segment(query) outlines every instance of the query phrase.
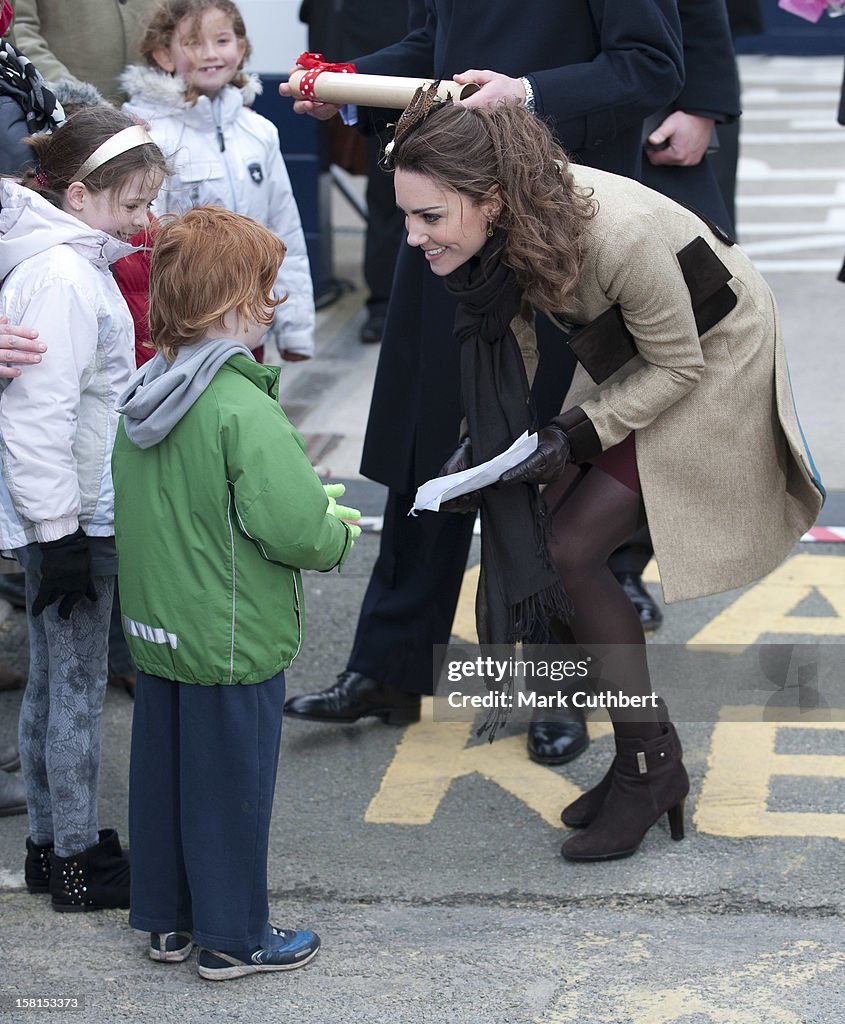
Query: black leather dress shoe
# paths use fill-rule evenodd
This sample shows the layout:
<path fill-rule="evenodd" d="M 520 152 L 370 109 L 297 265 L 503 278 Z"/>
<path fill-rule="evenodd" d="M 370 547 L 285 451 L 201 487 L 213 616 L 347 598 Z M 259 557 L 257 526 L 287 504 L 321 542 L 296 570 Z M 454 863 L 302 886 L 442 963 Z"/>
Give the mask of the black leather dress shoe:
<path fill-rule="evenodd" d="M 0 816 L 8 816 L 26 813 L 27 809 L 25 785 L 20 777 L 4 771 L 0 773 Z"/>
<path fill-rule="evenodd" d="M 11 772 L 15 771 L 21 766 L 20 756 L 17 744 L 13 742 L 0 746 L 0 771 Z"/>
<path fill-rule="evenodd" d="M 573 718 L 566 720 L 535 721 L 530 723 L 527 738 L 527 748 L 530 759 L 538 763 L 549 765 L 560 765 L 573 760 L 586 750 L 589 744 L 589 739 L 584 719 L 577 712 L 573 712 Z"/>
<path fill-rule="evenodd" d="M 631 602 L 636 609 L 645 632 L 655 632 L 663 622 L 663 613 L 646 589 L 639 575 L 635 573 L 618 573 L 616 577 Z"/>
<path fill-rule="evenodd" d="M 25 574 L 21 573 L 4 573 L 0 574 L 0 596 L 9 602 L 14 608 L 21 609 L 25 609 L 26 605 Z"/>
<path fill-rule="evenodd" d="M 26 680 L 22 673 L 12 666 L 0 663 L 0 691 L 14 690 L 24 688 Z"/>
<path fill-rule="evenodd" d="M 405 725 L 417 722 L 420 717 L 420 696 L 377 681 L 358 672 L 347 670 L 339 675 L 335 684 L 323 691 L 291 697 L 285 704 L 285 715 L 311 721 L 352 723 L 364 717 L 376 717 L 386 724 Z"/>
<path fill-rule="evenodd" d="M 363 344 L 376 344 L 381 342 L 385 325 L 385 317 L 383 314 L 371 313 L 361 329 L 359 334 L 360 340 Z"/>

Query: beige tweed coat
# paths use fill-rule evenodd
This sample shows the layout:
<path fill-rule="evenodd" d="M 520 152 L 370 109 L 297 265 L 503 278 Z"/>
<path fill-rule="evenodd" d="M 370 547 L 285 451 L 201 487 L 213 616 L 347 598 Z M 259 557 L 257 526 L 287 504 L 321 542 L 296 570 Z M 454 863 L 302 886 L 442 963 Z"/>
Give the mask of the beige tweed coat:
<path fill-rule="evenodd" d="M 777 308 L 768 285 L 739 247 L 725 245 L 696 214 L 634 181 L 594 169 L 572 166 L 578 186 L 593 188 L 599 211 L 587 230 L 585 268 L 573 300 L 563 315 L 574 323 L 587 324 L 617 303 L 638 353 L 598 385 L 579 364 L 564 404 L 564 423 L 586 418 L 587 438 L 604 451 L 635 431 L 637 461 L 647 516 L 666 600 L 670 602 L 724 591 L 750 583 L 774 569 L 816 519 L 824 494 L 795 412 Z M 676 254 L 700 235 L 732 275 L 727 285 L 736 296 L 735 307 L 699 337 L 688 289 Z"/>
<path fill-rule="evenodd" d="M 125 98 L 117 79 L 128 64 L 137 63 L 140 57 L 138 48 L 147 22 L 155 6 L 155 0 L 15 0 L 14 42 L 48 81 L 53 82 L 63 79 L 90 82 L 109 100 L 118 102 Z"/>

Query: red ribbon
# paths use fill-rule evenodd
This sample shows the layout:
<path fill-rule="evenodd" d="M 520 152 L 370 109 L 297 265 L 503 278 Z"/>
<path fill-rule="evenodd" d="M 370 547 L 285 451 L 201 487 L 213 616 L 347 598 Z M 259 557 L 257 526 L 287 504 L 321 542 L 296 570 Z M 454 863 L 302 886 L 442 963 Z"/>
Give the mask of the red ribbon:
<path fill-rule="evenodd" d="M 316 100 L 314 93 L 314 84 L 318 76 L 324 71 L 339 73 L 356 73 L 357 69 L 353 63 L 333 63 L 325 62 L 322 54 L 305 52 L 297 58 L 297 64 L 306 69 L 299 83 L 299 91 L 302 99 Z"/>

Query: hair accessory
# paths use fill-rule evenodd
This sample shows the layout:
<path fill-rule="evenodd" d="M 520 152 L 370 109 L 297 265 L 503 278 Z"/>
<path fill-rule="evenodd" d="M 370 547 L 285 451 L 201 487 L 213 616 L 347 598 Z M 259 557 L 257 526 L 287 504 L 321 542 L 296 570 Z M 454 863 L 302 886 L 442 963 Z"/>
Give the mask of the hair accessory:
<path fill-rule="evenodd" d="M 95 170 L 124 152 L 140 146 L 155 143 L 144 127 L 140 125 L 133 125 L 118 132 L 100 145 L 81 166 L 74 176 L 72 176 L 71 181 L 83 181 Z"/>
<path fill-rule="evenodd" d="M 34 180 L 43 188 L 49 188 L 50 186 L 46 177 L 40 164 L 36 164 L 33 173 Z"/>
<path fill-rule="evenodd" d="M 392 167 L 392 157 L 395 145 L 422 125 L 434 110 L 452 102 L 451 96 L 446 101 L 437 96 L 437 90 L 440 84 L 440 79 L 428 85 L 420 86 L 415 92 L 410 102 L 399 118 L 396 124 L 393 138 L 385 147 L 381 165 L 388 169 Z"/>

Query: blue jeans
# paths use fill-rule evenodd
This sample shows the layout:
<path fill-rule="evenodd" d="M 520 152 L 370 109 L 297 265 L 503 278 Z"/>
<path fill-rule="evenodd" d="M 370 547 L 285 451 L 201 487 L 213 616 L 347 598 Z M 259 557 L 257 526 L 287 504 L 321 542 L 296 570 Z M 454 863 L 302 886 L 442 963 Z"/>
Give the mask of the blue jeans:
<path fill-rule="evenodd" d="M 196 943 L 243 959 L 270 940 L 267 882 L 269 831 L 275 787 L 285 692 L 284 672 L 260 684 L 204 686 L 173 681 L 138 672 L 131 742 L 129 813 L 131 856 L 130 926 L 149 932 L 188 931 Z"/>

